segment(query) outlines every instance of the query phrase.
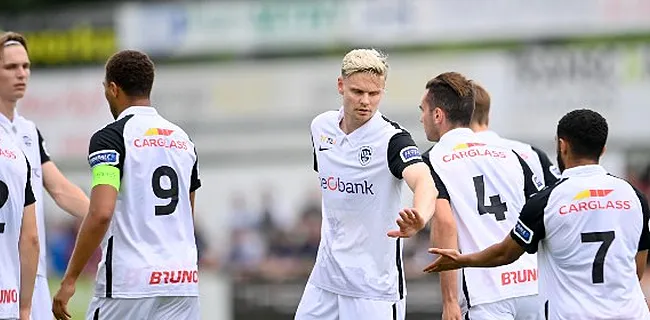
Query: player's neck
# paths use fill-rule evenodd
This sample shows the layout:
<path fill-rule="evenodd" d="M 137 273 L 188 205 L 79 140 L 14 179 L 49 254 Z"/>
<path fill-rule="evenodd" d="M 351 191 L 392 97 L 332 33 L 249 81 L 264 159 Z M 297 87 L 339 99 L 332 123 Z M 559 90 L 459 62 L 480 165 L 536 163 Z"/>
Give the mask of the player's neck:
<path fill-rule="evenodd" d="M 339 127 L 340 127 L 343 132 L 347 135 L 351 133 L 365 124 L 365 122 L 358 122 L 344 116 L 340 123 Z"/>
<path fill-rule="evenodd" d="M 16 103 L 15 101 L 9 101 L 0 99 L 0 113 L 1 113 L 11 121 L 13 121 L 15 113 Z"/>
<path fill-rule="evenodd" d="M 144 98 L 133 98 L 129 100 L 128 106 L 123 109 L 125 109 L 132 106 L 151 106 L 151 102 L 149 98 L 142 97 Z"/>
<path fill-rule="evenodd" d="M 597 165 L 600 163 L 596 160 L 588 159 L 574 159 L 576 160 L 566 161 L 565 166 L 565 170 L 577 167 L 591 165 Z"/>
<path fill-rule="evenodd" d="M 488 125 L 486 124 L 471 123 L 470 125 L 470 129 L 471 129 L 475 132 L 479 132 L 488 131 L 489 129 Z"/>

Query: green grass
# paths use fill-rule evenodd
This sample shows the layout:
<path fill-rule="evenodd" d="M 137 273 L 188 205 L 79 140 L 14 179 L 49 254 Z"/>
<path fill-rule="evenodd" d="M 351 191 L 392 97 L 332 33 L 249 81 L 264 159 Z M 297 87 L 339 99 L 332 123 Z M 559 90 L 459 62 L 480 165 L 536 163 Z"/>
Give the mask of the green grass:
<path fill-rule="evenodd" d="M 68 305 L 68 310 L 71 314 L 73 319 L 84 319 L 90 301 L 93 295 L 93 286 L 94 280 L 87 278 L 80 278 L 77 284 L 75 293 Z M 60 286 L 60 279 L 55 277 L 50 277 L 48 280 L 52 297 L 57 292 Z"/>

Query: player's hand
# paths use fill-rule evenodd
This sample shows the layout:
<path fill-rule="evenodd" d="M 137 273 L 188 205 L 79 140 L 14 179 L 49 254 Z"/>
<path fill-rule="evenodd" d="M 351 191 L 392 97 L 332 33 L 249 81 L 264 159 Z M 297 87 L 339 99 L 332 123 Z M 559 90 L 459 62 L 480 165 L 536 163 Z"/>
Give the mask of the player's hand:
<path fill-rule="evenodd" d="M 75 283 L 71 281 L 67 281 L 63 280 L 61 284 L 61 287 L 55 295 L 53 299 L 52 311 L 54 315 L 56 320 L 66 320 L 71 319 L 71 316 L 67 309 L 67 305 L 70 299 L 74 295 L 76 288 Z"/>
<path fill-rule="evenodd" d="M 398 230 L 389 231 L 387 234 L 389 237 L 398 238 L 408 238 L 414 235 L 419 231 L 424 228 L 425 224 L 424 219 L 420 215 L 415 208 L 405 208 L 399 212 L 400 217 L 396 221 L 400 229 Z"/>
<path fill-rule="evenodd" d="M 448 249 L 430 248 L 427 252 L 434 254 L 439 254 L 440 256 L 433 263 L 426 267 L 423 271 L 427 273 L 439 272 L 458 269 L 463 267 L 459 260 L 461 257 L 460 251 L 453 249 Z"/>
<path fill-rule="evenodd" d="M 442 319 L 443 320 L 462 320 L 462 316 L 461 312 L 460 307 L 457 302 L 452 304 L 446 304 L 443 306 Z"/>

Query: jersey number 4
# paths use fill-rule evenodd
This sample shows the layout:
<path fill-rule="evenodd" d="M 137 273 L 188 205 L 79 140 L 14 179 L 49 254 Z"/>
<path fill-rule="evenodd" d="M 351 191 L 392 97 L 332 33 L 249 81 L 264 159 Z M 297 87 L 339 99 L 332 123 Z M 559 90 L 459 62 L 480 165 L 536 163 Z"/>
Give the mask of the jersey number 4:
<path fill-rule="evenodd" d="M 9 196 L 9 192 L 8 187 L 3 181 L 0 181 L 0 210 L 5 205 L 7 201 Z M 0 234 L 4 233 L 5 229 L 5 222 L 0 222 Z"/>
<path fill-rule="evenodd" d="M 152 179 L 152 186 L 154 195 L 160 199 L 165 200 L 169 199 L 169 203 L 165 205 L 155 205 L 155 215 L 158 216 L 170 215 L 175 211 L 178 203 L 179 187 L 178 175 L 174 169 L 168 166 L 160 166 L 153 172 Z M 163 188 L 162 183 L 162 178 L 166 176 L 169 180 L 169 188 Z"/>
<path fill-rule="evenodd" d="M 505 212 L 508 211 L 506 202 L 502 202 L 500 195 L 496 194 L 489 197 L 490 204 L 485 204 L 485 190 L 484 175 L 473 177 L 474 186 L 476 194 L 477 200 L 477 209 L 479 214 L 482 215 L 489 213 L 490 214 L 494 214 L 495 219 L 498 221 L 502 221 L 506 219 Z"/>
<path fill-rule="evenodd" d="M 615 238 L 615 231 L 608 231 L 606 232 L 599 232 L 581 233 L 581 242 L 584 243 L 602 242 L 596 254 L 595 258 L 593 262 L 592 271 L 592 283 L 596 284 L 604 282 L 604 263 L 607 252 Z"/>

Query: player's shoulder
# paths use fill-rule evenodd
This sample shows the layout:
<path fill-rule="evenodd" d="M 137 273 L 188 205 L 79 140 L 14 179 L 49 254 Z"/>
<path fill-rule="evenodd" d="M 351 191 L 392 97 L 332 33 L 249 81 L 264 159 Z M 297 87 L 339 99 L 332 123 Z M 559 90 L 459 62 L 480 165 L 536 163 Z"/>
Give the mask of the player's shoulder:
<path fill-rule="evenodd" d="M 14 118 L 14 122 L 21 130 L 25 130 L 36 131 L 37 129 L 35 122 L 26 118 L 19 114 L 16 114 Z"/>
<path fill-rule="evenodd" d="M 313 129 L 329 125 L 332 125 L 332 123 L 336 124 L 338 123 L 339 111 L 335 110 L 329 110 L 322 113 L 321 113 L 314 117 L 311 123 L 311 128 Z"/>
<path fill-rule="evenodd" d="M 124 117 L 116 120 L 100 128 L 93 133 L 91 140 L 99 138 L 108 136 L 113 137 L 123 137 L 125 125 L 133 118 L 133 115 L 128 115 Z"/>
<path fill-rule="evenodd" d="M 627 189 L 628 192 L 634 193 L 640 198 L 645 198 L 645 197 L 644 193 L 626 179 L 615 175 L 610 173 L 607 173 L 606 178 L 611 180 L 614 186 L 614 187 L 618 187 L 623 189 Z"/>
<path fill-rule="evenodd" d="M 568 178 L 561 178 L 554 183 L 546 186 L 537 192 L 529 196 L 527 202 L 540 203 L 538 202 L 547 203 L 550 198 L 556 194 L 561 193 L 566 193 L 565 188 L 570 188 L 572 187 L 565 183 L 570 179 Z"/>

